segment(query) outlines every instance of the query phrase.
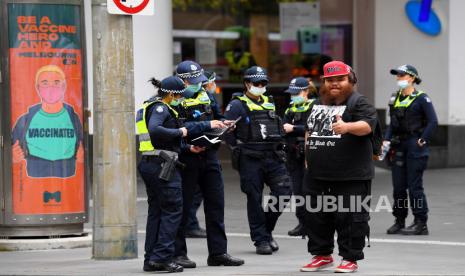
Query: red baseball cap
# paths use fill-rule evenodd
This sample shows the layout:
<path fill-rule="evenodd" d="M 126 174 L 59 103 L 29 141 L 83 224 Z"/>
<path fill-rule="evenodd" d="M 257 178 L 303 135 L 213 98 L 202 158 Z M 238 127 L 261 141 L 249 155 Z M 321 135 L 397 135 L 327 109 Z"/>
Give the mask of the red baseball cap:
<path fill-rule="evenodd" d="M 326 63 L 323 68 L 324 73 L 323 78 L 326 78 L 336 76 L 348 75 L 351 71 L 351 67 L 343 62 L 341 61 L 333 61 Z"/>

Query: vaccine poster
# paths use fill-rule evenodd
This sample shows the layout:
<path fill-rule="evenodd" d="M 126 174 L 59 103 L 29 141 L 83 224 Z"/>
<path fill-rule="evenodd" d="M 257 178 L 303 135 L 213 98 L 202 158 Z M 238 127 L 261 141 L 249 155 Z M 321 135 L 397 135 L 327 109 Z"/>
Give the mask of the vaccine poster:
<path fill-rule="evenodd" d="M 8 27 L 10 80 L 12 155 L 12 180 L 13 214 L 24 215 L 79 213 L 85 212 L 85 185 L 83 127 L 83 77 L 81 27 L 81 6 L 71 5 L 37 4 L 16 3 L 8 5 Z"/>

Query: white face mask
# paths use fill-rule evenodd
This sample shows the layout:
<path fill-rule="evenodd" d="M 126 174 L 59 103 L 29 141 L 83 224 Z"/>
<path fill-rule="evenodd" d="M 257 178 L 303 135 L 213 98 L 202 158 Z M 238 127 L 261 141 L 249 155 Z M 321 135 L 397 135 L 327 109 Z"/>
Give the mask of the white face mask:
<path fill-rule="evenodd" d="M 249 92 L 255 96 L 259 96 L 265 93 L 266 91 L 266 87 L 257 87 L 252 85 L 249 90 Z"/>
<path fill-rule="evenodd" d="M 408 87 L 409 85 L 409 84 L 408 80 L 398 80 L 397 82 L 397 86 L 398 85 L 400 89 L 404 89 Z"/>

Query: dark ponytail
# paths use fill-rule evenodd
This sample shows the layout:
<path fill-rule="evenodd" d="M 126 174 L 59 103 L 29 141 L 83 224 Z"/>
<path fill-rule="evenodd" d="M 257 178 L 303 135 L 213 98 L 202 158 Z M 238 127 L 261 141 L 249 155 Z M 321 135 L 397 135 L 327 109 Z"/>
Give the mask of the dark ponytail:
<path fill-rule="evenodd" d="M 160 88 L 161 88 L 161 81 L 152 77 L 148 82 L 150 82 L 157 90 L 157 94 L 158 96 L 163 98 L 164 97 L 169 93 L 167 93 L 163 92 Z"/>

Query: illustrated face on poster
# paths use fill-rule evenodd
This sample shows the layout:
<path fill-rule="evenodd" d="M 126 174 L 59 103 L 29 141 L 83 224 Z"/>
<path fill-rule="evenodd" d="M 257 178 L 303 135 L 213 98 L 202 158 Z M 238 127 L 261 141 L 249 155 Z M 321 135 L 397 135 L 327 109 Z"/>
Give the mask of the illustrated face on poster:
<path fill-rule="evenodd" d="M 341 134 L 335 134 L 332 128 L 332 124 L 336 121 L 336 115 L 342 116 L 347 106 L 337 106 L 319 105 L 315 105 L 312 109 L 312 111 L 308 119 L 307 124 L 310 133 L 309 137 L 328 138 L 341 138 Z"/>
<path fill-rule="evenodd" d="M 55 214 L 84 213 L 85 183 L 83 131 L 83 77 L 80 6 L 70 5 L 15 3 L 8 5 L 9 52 L 12 144 L 12 177 L 13 213 L 18 215 L 33 214 Z"/>
<path fill-rule="evenodd" d="M 82 127 L 79 117 L 75 112 L 72 106 L 64 102 L 64 97 L 66 90 L 66 78 L 64 72 L 59 66 L 53 65 L 46 65 L 39 68 L 35 75 L 35 82 L 34 87 L 41 101 L 40 103 L 30 106 L 27 113 L 23 115 L 17 120 L 12 132 L 13 154 L 13 162 L 18 163 L 25 159 L 26 161 L 26 171 L 28 176 L 33 178 L 44 177 L 59 177 L 64 178 L 74 176 L 76 172 L 76 161 L 83 162 Z"/>

